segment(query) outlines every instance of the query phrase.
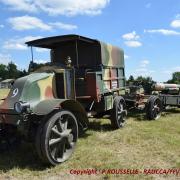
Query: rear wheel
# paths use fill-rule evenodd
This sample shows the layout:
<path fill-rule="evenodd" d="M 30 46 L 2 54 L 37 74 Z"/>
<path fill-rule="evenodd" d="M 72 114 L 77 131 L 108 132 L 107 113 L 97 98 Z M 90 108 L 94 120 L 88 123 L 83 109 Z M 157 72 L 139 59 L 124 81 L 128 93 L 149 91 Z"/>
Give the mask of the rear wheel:
<path fill-rule="evenodd" d="M 155 96 L 151 96 L 148 101 L 147 103 L 146 110 L 146 115 L 149 120 L 155 120 L 160 118 L 162 110 L 162 103 L 159 97 Z"/>
<path fill-rule="evenodd" d="M 113 105 L 113 109 L 111 111 L 111 124 L 113 128 L 118 129 L 124 126 L 125 124 L 127 112 L 126 109 L 126 104 L 124 98 L 120 96 L 116 96 L 118 97 L 115 97 Z"/>
<path fill-rule="evenodd" d="M 36 142 L 36 146 L 38 153 L 40 157 L 45 163 L 53 165 L 56 165 L 65 161 L 68 160 L 74 151 L 75 146 L 78 138 L 78 126 L 77 121 L 74 115 L 69 111 L 65 110 L 61 110 L 61 111 L 56 112 L 50 116 L 46 122 L 41 124 L 37 133 Z"/>

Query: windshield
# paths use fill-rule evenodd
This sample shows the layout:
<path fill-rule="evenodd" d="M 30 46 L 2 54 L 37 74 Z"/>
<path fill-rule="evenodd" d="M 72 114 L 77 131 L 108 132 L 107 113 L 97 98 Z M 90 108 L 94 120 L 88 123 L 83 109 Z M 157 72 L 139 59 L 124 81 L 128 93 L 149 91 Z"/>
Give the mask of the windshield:
<path fill-rule="evenodd" d="M 30 47 L 31 53 L 31 60 L 29 66 L 29 72 L 33 72 L 40 68 L 44 66 L 50 65 L 51 64 L 50 55 L 50 50 L 48 49 L 42 48 Z"/>

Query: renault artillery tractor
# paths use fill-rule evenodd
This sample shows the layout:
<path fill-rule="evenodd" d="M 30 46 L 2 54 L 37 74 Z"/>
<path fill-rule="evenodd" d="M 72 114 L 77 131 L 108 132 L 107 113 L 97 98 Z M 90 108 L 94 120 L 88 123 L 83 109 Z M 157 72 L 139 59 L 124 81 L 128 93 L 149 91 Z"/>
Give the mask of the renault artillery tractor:
<path fill-rule="evenodd" d="M 17 79 L 14 83 L 7 97 L 0 105 L 0 134 L 1 138 L 6 137 L 10 138 L 15 136 L 22 137 L 27 141 L 34 142 L 38 153 L 43 162 L 54 165 L 65 161 L 70 157 L 74 150 L 79 134 L 88 128 L 88 116 L 99 116 L 106 113 L 111 113 L 111 125 L 116 129 L 124 126 L 126 113 L 125 104 L 125 99 L 120 95 L 125 94 L 124 52 L 121 49 L 105 43 L 92 39 L 76 35 L 61 36 L 45 38 L 32 41 L 25 43 L 31 47 L 46 48 L 50 50 L 50 57 L 51 61 L 28 75 L 24 77 Z M 33 63 L 31 63 L 30 70 L 33 66 Z"/>

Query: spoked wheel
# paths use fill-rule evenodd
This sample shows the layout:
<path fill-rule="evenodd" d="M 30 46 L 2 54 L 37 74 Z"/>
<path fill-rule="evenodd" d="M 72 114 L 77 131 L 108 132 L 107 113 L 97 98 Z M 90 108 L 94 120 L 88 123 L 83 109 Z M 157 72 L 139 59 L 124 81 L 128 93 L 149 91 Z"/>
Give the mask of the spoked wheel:
<path fill-rule="evenodd" d="M 52 165 L 56 165 L 65 161 L 70 158 L 74 150 L 78 137 L 78 126 L 77 121 L 74 115 L 70 112 L 65 110 L 61 110 L 61 111 L 55 113 L 50 117 L 46 123 L 42 124 L 39 128 L 36 139 L 36 145 L 38 153 L 41 158 L 44 162 Z"/>
<path fill-rule="evenodd" d="M 152 95 L 149 99 L 148 103 L 147 101 L 146 114 L 148 119 L 151 120 L 155 120 L 160 118 L 162 110 L 162 103 L 159 97 L 153 96 Z"/>
<path fill-rule="evenodd" d="M 113 108 L 111 112 L 111 124 L 113 128 L 117 129 L 123 127 L 125 124 L 127 113 L 126 108 L 126 104 L 124 98 L 120 96 L 116 96 L 118 97 L 115 97 L 113 105 Z"/>

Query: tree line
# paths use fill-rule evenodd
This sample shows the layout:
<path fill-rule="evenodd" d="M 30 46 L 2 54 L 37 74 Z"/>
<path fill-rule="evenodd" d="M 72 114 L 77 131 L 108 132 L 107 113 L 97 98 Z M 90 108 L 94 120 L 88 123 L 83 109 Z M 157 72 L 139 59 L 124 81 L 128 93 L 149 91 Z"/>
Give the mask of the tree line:
<path fill-rule="evenodd" d="M 7 65 L 3 64 L 0 64 L 0 80 L 11 79 L 15 79 L 25 76 L 29 74 L 29 72 L 31 72 L 43 66 L 45 64 L 40 63 L 40 64 L 30 61 L 32 62 L 29 63 L 28 70 L 23 69 L 23 70 L 18 69 L 17 65 L 15 63 L 11 62 L 10 61 Z"/>
<path fill-rule="evenodd" d="M 18 69 L 16 64 L 12 62 L 10 62 L 6 65 L 2 64 L 0 64 L 0 78 L 1 80 L 8 79 L 16 79 L 20 77 L 22 77 L 29 74 L 29 70 L 31 72 L 44 65 L 45 64 L 41 64 L 35 63 L 31 61 L 29 65 L 29 67 L 27 71 L 25 69 L 21 70 Z M 153 77 L 147 77 L 139 76 L 136 78 L 135 78 L 131 75 L 130 74 L 129 79 L 126 80 L 126 84 L 128 85 L 132 83 L 135 85 L 146 85 L 151 84 L 156 82 L 151 78 Z M 171 83 L 180 84 L 180 72 L 174 72 L 171 79 L 167 81 L 167 83 Z"/>
<path fill-rule="evenodd" d="M 174 72 L 172 75 L 172 79 L 168 80 L 167 83 L 171 83 L 180 84 L 180 72 Z"/>
<path fill-rule="evenodd" d="M 22 77 L 28 74 L 28 72 L 24 69 L 25 70 L 20 70 L 18 69 L 16 64 L 12 62 L 10 62 L 6 65 L 2 64 L 0 64 L 0 78 L 1 80 L 8 79 L 15 79 L 21 77 Z"/>
<path fill-rule="evenodd" d="M 127 79 L 126 83 L 129 84 L 133 83 L 138 85 L 142 85 L 148 83 L 154 83 L 157 82 L 153 80 L 152 77 L 147 76 L 149 77 L 137 76 L 139 77 L 135 78 L 131 75 L 130 74 L 129 79 Z M 167 83 L 180 84 L 180 72 L 176 72 L 172 73 L 172 78 L 164 83 Z"/>

